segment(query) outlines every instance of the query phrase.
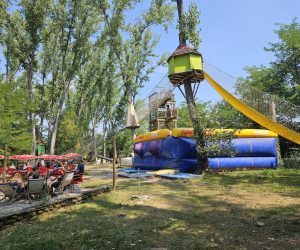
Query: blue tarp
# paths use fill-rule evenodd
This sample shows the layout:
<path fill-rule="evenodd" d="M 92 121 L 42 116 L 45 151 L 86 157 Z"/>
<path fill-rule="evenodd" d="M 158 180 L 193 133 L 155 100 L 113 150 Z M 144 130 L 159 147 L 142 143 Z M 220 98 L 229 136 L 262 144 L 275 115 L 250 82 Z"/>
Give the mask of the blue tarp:
<path fill-rule="evenodd" d="M 143 178 L 153 177 L 155 176 L 150 174 L 144 173 L 118 173 L 118 176 L 122 177 L 131 178 L 138 178 L 136 179 Z"/>
<path fill-rule="evenodd" d="M 134 168 L 121 168 L 123 169 L 119 169 L 118 172 L 131 173 L 137 173 L 138 171 L 138 169 Z"/>
<path fill-rule="evenodd" d="M 174 179 L 189 179 L 202 177 L 201 175 L 197 175 L 188 173 L 177 172 L 179 173 L 169 174 L 163 174 L 159 176 L 163 178 Z"/>

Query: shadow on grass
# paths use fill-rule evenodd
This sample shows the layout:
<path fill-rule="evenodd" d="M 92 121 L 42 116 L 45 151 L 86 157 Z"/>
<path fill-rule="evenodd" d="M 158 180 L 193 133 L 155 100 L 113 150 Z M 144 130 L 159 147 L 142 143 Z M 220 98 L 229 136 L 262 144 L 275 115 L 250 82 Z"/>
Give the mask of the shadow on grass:
<path fill-rule="evenodd" d="M 212 189 L 222 187 L 232 189 L 238 185 L 241 190 L 259 189 L 262 191 L 270 191 L 279 193 L 282 195 L 293 197 L 300 197 L 300 170 L 287 169 L 281 168 L 274 170 L 259 170 L 243 171 L 214 173 L 208 173 L 205 177 L 194 180 L 159 180 L 154 183 L 156 184 L 150 183 L 146 184 L 142 179 L 141 184 L 151 186 L 159 184 L 163 188 L 167 188 L 173 190 L 189 191 L 190 185 L 199 186 L 199 190 L 203 188 L 206 189 Z M 129 189 L 138 188 L 139 184 L 139 180 L 131 180 L 124 178 L 118 178 L 118 189 L 126 190 Z M 93 188 L 99 186 L 101 181 L 95 180 L 84 186 Z M 105 180 L 105 184 L 109 184 L 111 177 L 107 177 L 102 180 L 102 185 Z M 109 170 L 106 169 L 105 176 L 109 176 Z"/>
<path fill-rule="evenodd" d="M 147 249 L 156 248 L 179 249 L 194 249 L 216 247 L 224 249 L 238 249 L 242 248 L 257 249 L 266 248 L 277 249 L 296 248 L 299 244 L 299 219 L 294 216 L 299 210 L 299 206 L 289 206 L 284 208 L 254 209 L 246 209 L 240 206 L 206 196 L 199 197 L 195 195 L 177 200 L 169 201 L 177 206 L 182 206 L 180 210 L 159 208 L 152 206 L 150 201 L 146 204 L 123 204 L 118 201 L 112 202 L 110 195 L 93 198 L 89 202 L 60 210 L 45 217 L 41 216 L 39 220 L 26 224 L 17 225 L 6 230 L 0 232 L 1 249 L 53 249 Z M 257 220 L 264 222 L 265 226 L 257 227 Z"/>
<path fill-rule="evenodd" d="M 211 173 L 205 178 L 209 179 L 208 184 L 212 185 L 216 184 L 221 185 L 225 187 L 229 186 L 240 185 L 240 184 L 245 185 L 249 184 L 251 185 L 262 186 L 262 190 L 264 188 L 263 185 L 269 186 L 273 188 L 272 191 L 295 191 L 299 193 L 300 183 L 300 171 L 295 171 L 283 169 L 276 170 L 267 170 L 247 171 L 243 171 L 224 173 Z"/>

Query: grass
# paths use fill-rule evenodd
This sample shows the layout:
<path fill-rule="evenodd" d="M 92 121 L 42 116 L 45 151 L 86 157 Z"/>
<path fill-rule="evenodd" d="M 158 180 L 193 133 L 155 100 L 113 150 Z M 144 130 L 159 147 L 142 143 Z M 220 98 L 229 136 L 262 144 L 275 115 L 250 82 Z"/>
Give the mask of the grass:
<path fill-rule="evenodd" d="M 7 228 L 0 232 L 0 249 L 149 249 L 154 248 L 177 249 L 200 249 L 204 248 L 239 249 L 298 249 L 300 244 L 300 219 L 300 170 L 284 169 L 277 170 L 247 171 L 224 173 L 213 173 L 195 180 L 181 181 L 158 179 L 140 182 L 132 179 L 118 179 L 117 191 L 98 196 L 85 203 L 63 208 L 37 216 L 35 220 L 21 223 Z M 85 182 L 83 186 L 90 187 L 111 183 L 110 179 L 100 179 L 92 181 Z M 151 200 L 131 200 L 132 196 L 137 194 L 147 194 L 151 196 Z M 256 222 L 263 222 L 264 226 L 258 226 Z"/>

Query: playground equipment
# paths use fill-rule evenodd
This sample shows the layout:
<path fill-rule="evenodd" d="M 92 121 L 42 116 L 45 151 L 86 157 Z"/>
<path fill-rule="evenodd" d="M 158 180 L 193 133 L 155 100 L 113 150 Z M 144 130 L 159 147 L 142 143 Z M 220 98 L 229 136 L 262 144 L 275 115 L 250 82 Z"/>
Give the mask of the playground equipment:
<path fill-rule="evenodd" d="M 166 128 L 170 129 L 178 127 L 177 126 L 177 113 L 176 104 L 175 100 L 174 95 L 171 91 L 162 91 L 158 93 L 156 92 L 149 96 L 149 111 L 150 109 L 149 118 L 149 127 L 150 131 L 162 129 Z"/>
<path fill-rule="evenodd" d="M 231 141 L 232 147 L 236 153 L 234 158 L 227 155 L 222 155 L 218 157 L 212 157 L 208 159 L 209 168 L 215 170 L 221 169 L 244 168 L 276 168 L 278 164 L 277 159 L 276 140 L 277 134 L 295 143 L 300 144 L 300 108 L 285 101 L 244 85 L 239 98 L 230 93 L 224 88 L 209 74 L 203 70 L 203 64 L 202 55 L 194 49 L 184 44 L 180 44 L 169 58 L 168 63 L 169 68 L 168 79 L 164 78 L 161 81 L 154 89 L 149 99 L 149 106 L 148 111 L 142 108 L 138 109 L 138 116 L 142 119 L 146 117 L 150 110 L 150 129 L 161 129 L 138 136 L 135 140 L 134 149 L 135 154 L 133 163 L 134 167 L 146 170 L 157 170 L 169 168 L 185 172 L 192 172 L 196 169 L 197 161 L 196 143 L 192 137 L 194 132 L 190 129 L 176 129 L 176 122 L 172 131 L 160 128 L 168 128 L 164 120 L 160 124 L 159 117 L 159 111 L 155 113 L 154 119 L 152 119 L 152 113 L 166 103 L 165 94 L 171 96 L 172 91 L 177 87 L 188 101 L 192 104 L 198 90 L 200 82 L 205 79 L 227 102 L 246 116 L 262 126 L 270 130 L 241 130 L 235 133 L 236 138 Z M 207 135 L 217 133 L 218 130 L 205 131 Z M 185 95 L 181 87 L 183 84 L 185 89 Z M 154 95 L 155 105 L 151 103 Z M 157 98 L 162 93 L 163 98 Z"/>
<path fill-rule="evenodd" d="M 206 82 L 207 80 L 211 85 L 222 97 L 242 113 L 262 126 L 295 143 L 300 145 L 300 107 L 290 103 L 282 98 L 276 97 L 250 86 L 243 86 L 243 92 L 248 94 L 241 95 L 240 93 L 231 93 L 221 86 L 214 78 L 218 78 L 229 83 L 234 85 L 237 82 L 235 78 L 219 70 L 207 62 L 203 62 L 205 70 L 204 74 Z M 177 88 L 172 84 L 166 74 L 150 93 L 161 91 L 165 89 L 172 92 Z M 140 122 L 149 116 L 149 108 L 147 104 L 143 106 L 140 106 L 137 110 L 137 116 Z M 276 122 L 274 118 L 274 112 L 270 112 L 270 105 L 275 111 Z"/>
<path fill-rule="evenodd" d="M 134 150 L 134 159 L 133 163 L 134 167 L 144 170 L 176 169 L 182 172 L 192 172 L 196 169 L 197 163 L 197 159 L 196 144 L 193 135 L 192 129 L 174 129 L 171 131 L 167 129 L 163 129 L 140 135 L 135 139 Z M 236 138 L 232 140 L 230 145 L 235 152 L 234 157 L 225 154 L 209 158 L 209 168 L 213 170 L 220 170 L 242 168 L 249 168 L 253 169 L 260 168 L 277 168 L 277 158 L 276 139 L 277 135 L 271 131 L 254 129 L 238 130 L 235 134 Z M 214 132 L 221 132 L 226 130 L 219 131 L 207 130 L 205 134 L 210 135 Z"/>
<path fill-rule="evenodd" d="M 185 79 L 189 79 L 193 83 L 198 83 L 204 79 L 202 71 L 202 55 L 196 50 L 190 47 L 185 44 L 180 44 L 176 49 L 172 55 L 167 59 L 168 65 L 168 77 L 174 86 L 178 86 L 182 84 Z"/>
<path fill-rule="evenodd" d="M 216 91 L 230 104 L 241 112 L 252 120 L 264 127 L 280 135 L 285 138 L 298 144 L 300 144 L 300 134 L 295 131 L 284 126 L 276 122 L 271 120 L 271 119 L 252 108 L 243 102 L 239 100 L 232 95 L 222 87 L 209 75 L 205 72 L 204 73 L 205 78 Z"/>

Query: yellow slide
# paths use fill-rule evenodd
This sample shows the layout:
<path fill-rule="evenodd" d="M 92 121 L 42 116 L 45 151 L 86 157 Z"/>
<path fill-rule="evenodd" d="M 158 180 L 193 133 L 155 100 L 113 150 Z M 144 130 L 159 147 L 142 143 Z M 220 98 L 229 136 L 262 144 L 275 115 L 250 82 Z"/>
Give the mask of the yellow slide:
<path fill-rule="evenodd" d="M 274 122 L 259 112 L 253 109 L 238 99 L 236 98 L 228 92 L 221 86 L 211 77 L 205 72 L 204 73 L 205 78 L 214 89 L 230 104 L 235 108 L 241 112 L 246 116 L 257 123 L 266 128 L 295 143 L 300 144 L 300 134 L 279 124 L 275 122 Z"/>

